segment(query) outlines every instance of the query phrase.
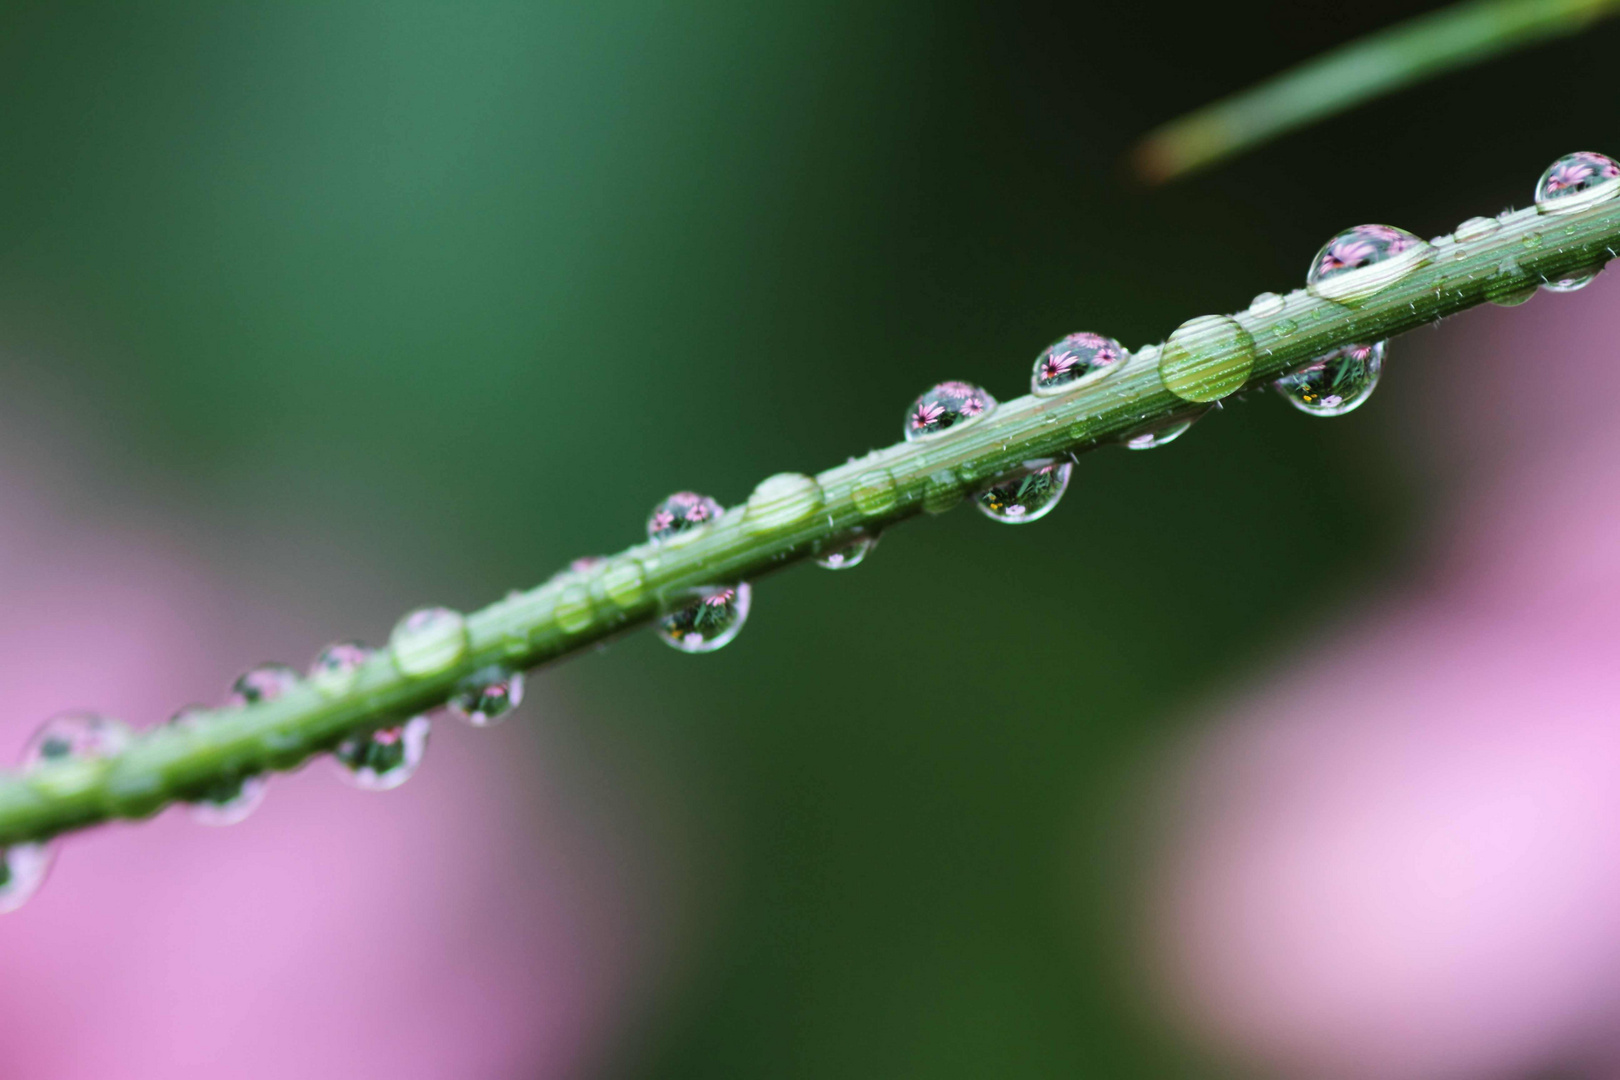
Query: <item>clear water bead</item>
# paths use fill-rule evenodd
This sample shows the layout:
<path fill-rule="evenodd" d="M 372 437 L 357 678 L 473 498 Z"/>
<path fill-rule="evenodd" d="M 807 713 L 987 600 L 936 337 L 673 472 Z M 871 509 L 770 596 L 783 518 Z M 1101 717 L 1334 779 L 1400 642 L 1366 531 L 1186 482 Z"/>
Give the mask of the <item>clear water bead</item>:
<path fill-rule="evenodd" d="M 424 677 L 434 675 L 455 665 L 466 653 L 469 643 L 465 618 L 458 612 L 442 607 L 427 607 L 408 613 L 395 627 L 390 636 L 390 646 L 396 668 L 407 677 Z"/>
<path fill-rule="evenodd" d="M 312 663 L 308 672 L 308 679 L 320 693 L 330 696 L 336 696 L 347 691 L 353 683 L 360 668 L 373 654 L 373 650 L 356 641 L 346 641 L 332 644 L 323 649 Z"/>
<path fill-rule="evenodd" d="M 415 774 L 423 758 L 431 728 L 429 718 L 418 715 L 400 724 L 349 738 L 340 743 L 334 752 L 340 776 L 352 785 L 364 790 L 381 791 L 396 788 Z"/>
<path fill-rule="evenodd" d="M 952 380 L 937 384 L 916 399 L 908 411 L 904 427 L 904 436 L 907 442 L 938 434 L 986 415 L 997 406 L 996 399 L 982 388 L 967 382 Z"/>
<path fill-rule="evenodd" d="M 525 673 L 496 666 L 475 673 L 461 684 L 447 702 L 447 707 L 452 713 L 476 727 L 492 726 L 502 720 L 523 701 L 525 685 Z"/>
<path fill-rule="evenodd" d="M 1471 242 L 1485 237 L 1499 230 L 1501 226 L 1501 222 L 1494 218 L 1480 217 L 1475 216 L 1468 219 L 1458 225 L 1452 234 L 1457 242 Z"/>
<path fill-rule="evenodd" d="M 1157 421 L 1130 431 L 1121 439 L 1120 444 L 1130 450 L 1148 450 L 1164 446 L 1174 441 L 1186 433 L 1202 413 L 1192 416 L 1181 416 Z"/>
<path fill-rule="evenodd" d="M 721 505 L 711 497 L 692 492 L 677 492 L 657 504 L 646 522 L 648 538 L 656 543 L 665 543 L 693 534 L 719 518 L 723 512 Z"/>
<path fill-rule="evenodd" d="M 1559 158 L 1542 174 L 1536 186 L 1534 201 L 1539 212 L 1550 214 L 1567 213 L 1604 201 L 1620 193 L 1620 164 L 1603 154 L 1582 151 L 1569 154 Z"/>
<path fill-rule="evenodd" d="M 1420 238 L 1400 228 L 1369 223 L 1340 232 L 1319 250 L 1307 274 L 1307 288 L 1314 294 L 1329 300 L 1348 301 L 1369 296 L 1416 269 L 1428 256 L 1431 250 Z"/>
<path fill-rule="evenodd" d="M 1340 348 L 1317 358 L 1298 370 L 1276 380 L 1273 385 L 1288 402 L 1301 411 L 1318 416 L 1338 416 L 1354 411 L 1370 397 L 1379 380 L 1387 342 L 1354 344 Z"/>
<path fill-rule="evenodd" d="M 744 582 L 734 585 L 704 587 L 693 591 L 691 597 L 660 618 L 656 626 L 659 637 L 673 647 L 687 653 L 706 653 L 718 650 L 734 639 L 746 621 L 751 603 L 751 586 Z"/>
<path fill-rule="evenodd" d="M 277 663 L 268 663 L 253 668 L 239 676 L 233 684 L 228 700 L 229 704 L 238 706 L 277 699 L 299 682 L 299 674 L 289 666 Z"/>
<path fill-rule="evenodd" d="M 22 763 L 26 770 L 71 759 L 81 760 L 103 758 L 118 754 L 127 746 L 132 736 L 130 729 L 120 721 L 91 712 L 61 714 L 46 721 L 35 733 L 24 748 Z"/>
<path fill-rule="evenodd" d="M 1281 296 L 1272 292 L 1263 292 L 1253 297 L 1247 313 L 1256 317 L 1265 318 L 1280 314 L 1286 306 L 1286 300 Z"/>
<path fill-rule="evenodd" d="M 212 826 L 223 826 L 237 823 L 245 819 L 261 804 L 268 789 L 268 778 L 260 774 L 227 776 L 215 782 L 204 792 L 186 804 L 190 816 L 199 823 Z M 193 705 L 182 708 L 169 719 L 168 724 L 187 730 L 203 730 L 211 721 L 203 706 Z"/>
<path fill-rule="evenodd" d="M 1118 341 L 1095 333 L 1079 332 L 1067 336 L 1049 346 L 1036 360 L 1031 377 L 1031 391 L 1038 395 L 1065 391 L 1087 382 L 1091 382 L 1121 367 L 1128 353 Z"/>
<path fill-rule="evenodd" d="M 1565 293 L 1577 291 L 1589 284 L 1596 278 L 1601 268 L 1592 268 L 1570 273 L 1560 278 L 1547 281 L 1539 287 L 1545 291 L 1557 293 Z"/>
<path fill-rule="evenodd" d="M 812 477 L 795 473 L 780 473 L 772 476 L 759 483 L 746 502 L 743 519 L 743 528 L 752 535 L 783 530 L 804 521 L 818 510 L 824 502 L 824 494 L 818 482 Z"/>
<path fill-rule="evenodd" d="M 53 850 L 44 844 L 24 843 L 0 849 L 0 913 L 7 913 L 17 909 L 36 893 L 48 874 L 53 858 Z"/>
<path fill-rule="evenodd" d="M 860 565 L 877 545 L 878 539 L 877 535 L 862 533 L 832 549 L 816 557 L 815 561 L 817 565 L 830 570 L 844 570 Z"/>
<path fill-rule="evenodd" d="M 1016 524 L 1036 521 L 1050 513 L 1057 505 L 1067 488 L 1073 464 L 1065 462 L 1046 465 L 1032 470 L 1019 477 L 992 486 L 975 497 L 975 505 L 986 516 L 995 521 Z"/>
<path fill-rule="evenodd" d="M 1171 334 L 1159 351 L 1158 371 L 1167 389 L 1185 401 L 1212 402 L 1238 390 L 1247 382 L 1256 358 L 1256 347 L 1252 335 L 1234 319 L 1221 315 L 1207 315 L 1186 321 Z"/>

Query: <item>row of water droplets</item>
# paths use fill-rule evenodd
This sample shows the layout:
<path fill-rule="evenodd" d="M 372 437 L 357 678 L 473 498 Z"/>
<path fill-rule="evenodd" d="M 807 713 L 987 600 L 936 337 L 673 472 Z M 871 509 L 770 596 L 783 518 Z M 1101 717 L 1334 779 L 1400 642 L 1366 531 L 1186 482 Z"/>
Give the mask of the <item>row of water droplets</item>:
<path fill-rule="evenodd" d="M 1406 231 L 1383 225 L 1363 225 L 1335 236 L 1317 254 L 1306 277 L 1309 293 L 1348 305 L 1365 299 L 1435 257 L 1436 250 L 1484 239 L 1502 227 L 1500 219 L 1475 218 L 1427 244 Z M 1158 371 L 1165 386 L 1184 401 L 1207 407 L 1246 384 L 1256 358 L 1256 342 L 1236 318 L 1207 316 L 1185 322 L 1157 351 Z M 1384 341 L 1338 347 L 1272 383 L 1289 404 L 1311 415 L 1337 417 L 1365 403 L 1382 373 Z M 665 601 L 656 624 L 660 639 L 685 653 L 712 653 L 735 638 L 748 617 L 752 590 L 746 581 L 709 584 Z M 390 790 L 415 774 L 425 751 L 432 720 L 424 713 L 342 741 L 332 751 L 340 776 L 364 790 Z M 1133 358 L 1118 341 L 1095 333 L 1074 333 L 1053 344 L 1036 357 L 1030 389 L 1038 398 L 1068 394 L 1117 374 Z M 397 671 L 413 679 L 438 674 L 461 662 L 469 649 L 466 620 L 455 611 L 434 607 L 413 612 L 396 625 L 388 650 Z M 304 676 L 281 664 L 262 665 L 234 682 L 226 707 L 275 700 L 306 679 L 322 695 L 347 691 L 375 653 L 356 642 L 343 642 L 324 649 Z M 1054 510 L 1069 484 L 1072 461 L 1036 461 L 976 492 L 972 501 L 991 520 L 1014 524 L 1036 521 Z M 125 724 L 93 714 L 69 714 L 49 720 L 29 743 L 22 758 L 25 770 L 60 761 L 91 760 L 119 753 L 132 736 Z M 1538 213 L 1559 215 L 1620 195 L 1620 165 L 1603 155 L 1583 152 L 1562 157 L 1542 175 L 1534 195 Z M 946 380 L 919 396 L 905 415 L 906 442 L 934 438 L 992 415 L 998 403 L 988 391 L 971 383 Z M 744 509 L 744 529 L 777 530 L 805 520 L 822 506 L 824 494 L 814 478 L 782 473 L 760 484 Z M 523 700 L 524 674 L 495 665 L 462 680 L 443 708 L 478 727 L 495 723 Z M 653 547 L 675 547 L 699 537 L 726 514 L 716 499 L 680 491 L 656 505 L 646 524 Z M 189 802 L 192 816 L 207 824 L 228 824 L 243 820 L 264 799 L 268 780 L 262 772 L 224 776 Z M 0 849 L 0 912 L 13 910 L 37 889 L 53 861 L 51 844 L 28 843 Z M 859 565 L 878 543 L 877 531 L 863 528 L 835 538 L 815 556 L 818 565 L 839 571 Z M 1163 446 L 1180 437 L 1203 412 L 1164 417 L 1121 435 L 1120 444 L 1138 450 Z M 875 517 L 895 506 L 894 478 L 881 471 L 857 479 L 851 495 L 860 512 Z M 224 714 L 194 706 L 179 711 L 168 723 L 192 731 L 218 722 Z M 1286 311 L 1288 300 L 1268 292 L 1255 298 L 1247 314 L 1272 320 Z M 1539 286 L 1552 292 L 1570 292 L 1591 282 L 1599 266 Z M 564 596 L 555 618 L 567 630 L 590 622 L 587 606 L 572 615 Z M 575 561 L 565 575 L 591 574 L 604 560 L 593 557 Z M 1520 303 L 1533 289 L 1493 296 L 1493 303 Z M 1285 317 L 1272 324 L 1280 336 L 1299 329 Z"/>
<path fill-rule="evenodd" d="M 348 691 L 377 651 L 348 640 L 323 648 L 304 676 L 285 664 L 267 663 L 246 671 L 233 682 L 221 709 L 189 704 L 176 712 L 164 726 L 200 733 L 228 718 L 235 709 L 280 698 L 306 682 L 323 696 L 334 697 Z M 337 776 L 359 789 L 377 791 L 396 788 L 415 774 L 424 757 L 431 727 L 430 715 L 421 713 L 343 740 L 331 750 Z M 124 722 L 94 713 L 73 712 L 49 718 L 26 744 L 19 763 L 25 773 L 53 764 L 93 761 L 118 755 L 130 744 L 135 732 Z M 428 607 L 411 612 L 396 625 L 387 651 L 399 672 L 411 678 L 440 673 L 463 659 L 469 647 L 465 617 L 446 608 Z M 461 680 L 439 712 L 448 713 L 478 728 L 496 724 L 523 701 L 524 673 L 496 665 Z M 252 769 L 223 772 L 207 789 L 195 793 L 187 800 L 188 813 L 199 823 L 218 826 L 242 822 L 261 804 L 268 790 L 269 774 Z M 0 850 L 0 913 L 16 909 L 39 889 L 55 858 L 54 842 L 15 844 Z"/>

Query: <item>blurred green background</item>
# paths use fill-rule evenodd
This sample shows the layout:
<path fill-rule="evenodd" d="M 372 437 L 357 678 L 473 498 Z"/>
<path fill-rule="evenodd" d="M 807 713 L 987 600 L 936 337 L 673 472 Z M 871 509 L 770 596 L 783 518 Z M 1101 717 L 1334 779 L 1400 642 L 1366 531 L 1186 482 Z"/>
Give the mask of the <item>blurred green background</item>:
<path fill-rule="evenodd" d="M 1296 286 L 1315 247 L 1342 226 L 1381 220 L 1433 235 L 1469 215 L 1524 204 L 1542 166 L 1612 130 L 1611 95 L 1550 94 L 1608 66 L 1620 29 L 1613 26 L 1381 102 L 1168 190 L 1145 190 L 1122 171 L 1122 154 L 1150 126 L 1419 7 L 1392 3 L 1244 3 L 1187 7 L 1040 4 L 391 4 L 7 5 L 0 17 L 0 317 L 7 412 L 62 423 L 98 481 L 73 498 L 216 525 L 251 554 L 282 565 L 361 550 L 374 569 L 337 590 L 370 636 L 416 602 L 479 606 L 581 554 L 625 547 L 659 496 L 691 487 L 735 504 L 767 473 L 816 470 L 897 439 L 906 403 L 941 377 L 976 379 L 1004 398 L 1022 393 L 1036 351 L 1063 332 L 1090 328 L 1139 346 L 1195 314 L 1240 309 L 1255 292 Z M 715 657 L 685 658 L 643 634 L 540 677 L 570 707 L 527 718 L 525 738 L 579 746 L 611 776 L 642 777 L 638 819 L 684 869 L 668 971 L 618 1037 L 609 1071 L 621 1076 L 1208 1076 L 1210 1068 L 1144 1005 L 1132 930 L 1139 768 L 1190 709 L 1394 566 L 1425 496 L 1388 444 L 1378 408 L 1316 424 L 1262 394 L 1157 454 L 1096 453 L 1082 460 L 1064 507 L 1034 529 L 998 528 L 967 509 L 895 530 L 861 570 L 836 576 L 804 567 L 759 583 L 747 632 Z M 1399 343 L 1382 394 L 1403 394 Z"/>

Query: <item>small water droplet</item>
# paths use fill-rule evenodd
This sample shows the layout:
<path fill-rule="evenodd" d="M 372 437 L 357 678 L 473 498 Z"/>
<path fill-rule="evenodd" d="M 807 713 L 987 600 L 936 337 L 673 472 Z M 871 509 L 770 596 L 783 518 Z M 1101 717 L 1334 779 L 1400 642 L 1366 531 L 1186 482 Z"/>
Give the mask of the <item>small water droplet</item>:
<path fill-rule="evenodd" d="M 553 615 L 558 625 L 567 633 L 577 633 L 591 626 L 594 620 L 594 605 L 588 589 L 581 585 L 575 584 L 564 589 L 553 607 Z"/>
<path fill-rule="evenodd" d="M 276 700 L 299 683 L 299 674 L 287 665 L 276 663 L 266 663 L 255 667 L 241 674 L 234 682 L 227 700 L 230 705 L 238 706 Z"/>
<path fill-rule="evenodd" d="M 374 791 L 390 790 L 402 784 L 416 772 L 423 758 L 431 728 L 429 718 L 420 714 L 400 724 L 344 739 L 333 752 L 340 777 L 359 789 Z"/>
<path fill-rule="evenodd" d="M 1197 402 L 1214 401 L 1242 387 L 1250 375 L 1256 355 L 1255 343 L 1249 332 L 1229 316 L 1209 315 L 1186 321 L 1171 335 L 1161 350 L 1158 370 L 1167 389 L 1185 400 Z"/>
<path fill-rule="evenodd" d="M 1273 329 L 1278 336 L 1283 337 L 1290 335 L 1298 329 L 1298 325 L 1297 321 L 1291 318 L 1285 318 L 1274 324 Z"/>
<path fill-rule="evenodd" d="M 1031 377 L 1031 389 L 1037 396 L 1061 393 L 1092 382 L 1122 367 L 1128 353 L 1118 341 L 1095 333 L 1079 332 L 1067 336 L 1052 344 L 1036 359 Z"/>
<path fill-rule="evenodd" d="M 494 666 L 475 673 L 462 682 L 447 703 L 449 711 L 476 727 L 484 727 L 496 724 L 523 701 L 525 683 L 525 673 Z"/>
<path fill-rule="evenodd" d="M 1517 306 L 1526 302 L 1535 296 L 1538 290 L 1537 285 L 1531 284 L 1514 290 L 1495 293 L 1488 296 L 1489 302 L 1497 306 L 1510 307 Z"/>
<path fill-rule="evenodd" d="M 734 585 L 702 587 L 688 592 L 659 619 L 657 629 L 659 637 L 674 648 L 690 653 L 706 653 L 718 650 L 734 639 L 747 619 L 751 601 L 751 586 L 745 582 Z"/>
<path fill-rule="evenodd" d="M 1149 450 L 1167 445 L 1182 436 L 1203 413 L 1190 416 L 1185 415 L 1158 420 L 1131 430 L 1121 437 L 1120 443 L 1128 450 Z"/>
<path fill-rule="evenodd" d="M 948 468 L 937 470 L 925 479 L 923 498 L 923 508 L 925 512 L 937 515 L 948 511 L 960 503 L 964 496 L 964 483 L 954 470 Z"/>
<path fill-rule="evenodd" d="M 856 481 L 852 489 L 852 498 L 858 510 L 868 516 L 876 516 L 892 510 L 897 502 L 896 486 L 892 475 L 886 470 L 881 469 L 862 474 Z"/>
<path fill-rule="evenodd" d="M 644 586 L 644 575 L 641 565 L 633 559 L 624 559 L 613 564 L 602 574 L 601 582 L 608 599 L 621 608 L 628 608 L 636 604 L 642 598 Z"/>
<path fill-rule="evenodd" d="M 0 914 L 17 910 L 37 892 L 48 874 L 54 858 L 54 847 L 45 844 L 21 843 L 0 849 Z"/>
<path fill-rule="evenodd" d="M 1494 233 L 1500 229 L 1501 224 L 1496 218 L 1480 217 L 1476 216 L 1468 219 L 1457 226 L 1454 232 L 1455 240 L 1462 242 L 1470 242 L 1481 239 Z"/>
<path fill-rule="evenodd" d="M 656 505 L 648 519 L 646 526 L 649 539 L 655 543 L 683 542 L 693 538 L 723 515 L 723 507 L 712 497 L 688 491 L 674 493 Z"/>
<path fill-rule="evenodd" d="M 1043 465 L 1013 479 L 996 484 L 976 496 L 975 505 L 986 516 L 995 521 L 1014 524 L 1033 522 L 1045 516 L 1055 508 L 1066 490 L 1070 479 L 1072 465 L 1066 462 Z"/>
<path fill-rule="evenodd" d="M 427 607 L 408 613 L 395 627 L 389 640 L 395 667 L 405 676 L 418 678 L 434 675 L 455 665 L 466 653 L 469 643 L 465 618 L 458 612 L 442 607 Z"/>
<path fill-rule="evenodd" d="M 1283 297 L 1273 292 L 1262 292 L 1254 297 L 1248 309 L 1248 314 L 1258 318 L 1268 318 L 1283 312 L 1285 305 L 1285 301 Z"/>
<path fill-rule="evenodd" d="M 1577 291 L 1592 282 L 1601 270 L 1601 267 L 1593 267 L 1583 270 L 1573 271 L 1559 278 L 1547 281 L 1539 287 L 1549 292 L 1558 293 L 1565 293 Z"/>
<path fill-rule="evenodd" d="M 769 477 L 761 482 L 750 496 L 746 505 L 743 522 L 744 530 L 752 534 L 760 534 L 788 528 L 813 515 L 823 504 L 823 492 L 817 481 L 811 477 L 795 473 L 782 473 Z"/>
<path fill-rule="evenodd" d="M 844 570 L 860 565 L 877 545 L 878 538 L 875 534 L 859 533 L 830 550 L 816 557 L 817 565 L 830 570 Z"/>
<path fill-rule="evenodd" d="M 1557 214 L 1571 212 L 1606 200 L 1620 193 L 1620 164 L 1602 154 L 1582 151 L 1569 154 L 1559 158 L 1542 174 L 1535 188 L 1535 205 L 1542 214 Z"/>
<path fill-rule="evenodd" d="M 1544 243 L 1544 237 L 1539 233 L 1531 232 L 1522 236 L 1521 241 L 1521 245 L 1526 249 L 1532 250 L 1540 248 Z"/>
<path fill-rule="evenodd" d="M 985 390 L 968 382 L 950 380 L 938 384 L 919 396 L 908 411 L 904 427 L 904 437 L 907 442 L 935 435 L 978 419 L 993 411 L 998 401 Z"/>
<path fill-rule="evenodd" d="M 323 649 L 312 663 L 308 672 L 308 679 L 318 692 L 326 696 L 337 696 L 347 691 L 352 685 L 359 669 L 372 655 L 372 650 L 356 641 L 346 641 L 332 644 Z"/>
<path fill-rule="evenodd" d="M 1297 409 L 1315 416 L 1338 416 L 1353 411 L 1370 397 L 1381 375 L 1386 342 L 1355 344 L 1340 348 L 1315 359 L 1301 368 L 1276 380 L 1273 385 L 1280 394 Z"/>
<path fill-rule="evenodd" d="M 261 774 L 244 774 L 234 773 L 219 778 L 187 802 L 188 813 L 198 823 L 213 826 L 223 826 L 237 823 L 245 819 L 262 803 L 268 788 L 268 778 Z M 191 705 L 183 708 L 170 717 L 167 723 L 185 730 L 200 731 L 215 722 L 201 705 Z"/>
<path fill-rule="evenodd" d="M 105 758 L 119 754 L 128 744 L 132 734 L 128 726 L 118 720 L 88 712 L 62 713 L 49 719 L 39 727 L 24 748 L 22 763 L 26 770 L 67 760 L 87 760 Z"/>
<path fill-rule="evenodd" d="M 1388 286 L 1418 267 L 1431 255 L 1432 249 L 1419 238 L 1404 230 L 1387 225 L 1369 224 L 1345 230 L 1331 239 L 1319 250 L 1307 274 L 1307 289 L 1314 295 L 1333 301 L 1348 302 L 1364 298 Z"/>

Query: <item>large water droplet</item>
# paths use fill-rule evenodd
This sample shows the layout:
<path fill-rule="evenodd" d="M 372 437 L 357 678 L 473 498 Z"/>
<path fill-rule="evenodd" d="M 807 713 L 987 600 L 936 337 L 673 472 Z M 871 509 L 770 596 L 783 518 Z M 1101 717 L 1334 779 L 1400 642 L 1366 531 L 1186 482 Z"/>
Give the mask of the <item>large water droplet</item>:
<path fill-rule="evenodd" d="M 1535 205 L 1540 212 L 1547 214 L 1569 213 L 1611 198 L 1620 193 L 1620 164 L 1602 154 L 1591 152 L 1575 152 L 1559 158 L 1542 174 L 1535 189 Z"/>
<path fill-rule="evenodd" d="M 72 759 L 99 759 L 119 754 L 131 740 L 131 732 L 127 725 L 118 720 L 87 712 L 63 714 L 50 718 L 35 733 L 23 749 L 22 764 L 28 769 Z"/>
<path fill-rule="evenodd" d="M 982 388 L 968 382 L 950 380 L 938 384 L 919 396 L 908 411 L 904 427 L 905 441 L 912 441 L 937 434 L 985 416 L 997 406 L 997 400 Z"/>
<path fill-rule="evenodd" d="M 54 855 L 53 849 L 45 844 L 23 843 L 0 849 L 0 913 L 11 912 L 20 907 L 37 892 L 48 874 Z"/>
<path fill-rule="evenodd" d="M 1237 321 L 1227 316 L 1211 315 L 1194 318 L 1182 324 L 1166 341 L 1160 353 L 1159 372 L 1166 387 L 1178 397 L 1195 402 L 1210 402 L 1226 396 L 1242 387 L 1249 378 L 1256 356 L 1254 339 Z"/>
<path fill-rule="evenodd" d="M 1015 524 L 1035 521 L 1045 516 L 1055 508 L 1068 486 L 1073 465 L 1066 462 L 1045 465 L 1034 469 L 1019 477 L 996 484 L 975 496 L 975 505 L 986 516 L 996 521 Z"/>
<path fill-rule="evenodd" d="M 878 538 L 875 534 L 860 533 L 816 557 L 815 562 L 821 567 L 833 570 L 840 570 L 852 568 L 861 564 L 877 544 Z"/>
<path fill-rule="evenodd" d="M 415 716 L 400 724 L 349 738 L 340 743 L 333 754 L 341 777 L 358 788 L 374 791 L 390 790 L 402 784 L 414 774 L 423 759 L 431 727 L 427 716 Z"/>
<path fill-rule="evenodd" d="M 1120 440 L 1120 444 L 1130 450 L 1149 450 L 1167 445 L 1182 436 L 1203 414 L 1199 413 L 1192 416 L 1185 415 L 1157 420 L 1127 432 Z"/>
<path fill-rule="evenodd" d="M 809 476 L 793 473 L 783 473 L 769 477 L 758 485 L 747 501 L 743 522 L 744 529 L 752 535 L 784 529 L 803 521 L 819 509 L 823 501 L 823 492 L 817 481 Z"/>
<path fill-rule="evenodd" d="M 1425 262 L 1433 250 L 1418 237 L 1402 229 L 1385 225 L 1369 224 L 1348 229 L 1332 238 L 1317 254 L 1307 274 L 1307 289 L 1315 295 L 1332 301 L 1351 301 L 1367 297 L 1400 279 Z"/>
<path fill-rule="evenodd" d="M 1268 318 L 1281 313 L 1286 305 L 1286 300 L 1281 296 L 1270 291 L 1257 294 L 1252 300 L 1247 310 L 1250 315 L 1259 318 Z"/>
<path fill-rule="evenodd" d="M 1592 282 L 1600 271 L 1602 267 L 1595 267 L 1571 272 L 1559 278 L 1550 280 L 1542 284 L 1540 288 L 1547 291 L 1557 293 L 1565 293 L 1577 291 Z"/>
<path fill-rule="evenodd" d="M 735 638 L 747 619 L 751 600 L 751 586 L 745 582 L 734 585 L 703 587 L 692 591 L 658 621 L 657 632 L 664 641 L 674 647 L 688 653 L 706 653 L 718 650 Z"/>
<path fill-rule="evenodd" d="M 723 509 L 716 499 L 693 492 L 676 492 L 656 505 L 647 522 L 648 538 L 656 543 L 668 543 L 691 538 L 722 515 Z"/>
<path fill-rule="evenodd" d="M 458 717 L 477 727 L 490 726 L 499 722 L 523 701 L 525 683 L 524 673 L 494 666 L 480 671 L 464 680 L 447 702 L 448 709 Z"/>
<path fill-rule="evenodd" d="M 268 789 L 268 778 L 261 774 L 223 776 L 187 803 L 187 809 L 193 820 L 205 825 L 218 826 L 234 824 L 244 820 L 261 804 Z M 169 719 L 168 724 L 190 731 L 201 731 L 214 722 L 201 705 L 183 707 Z"/>
<path fill-rule="evenodd" d="M 347 691 L 353 684 L 359 669 L 372 655 L 373 651 L 359 642 L 347 641 L 332 644 L 323 649 L 312 663 L 308 673 L 309 680 L 321 694 L 329 696 L 337 696 Z"/>
<path fill-rule="evenodd" d="M 1343 347 L 1317 358 L 1301 368 L 1276 380 L 1273 385 L 1284 398 L 1301 411 L 1318 416 L 1339 416 L 1354 410 L 1370 397 L 1381 375 L 1386 342 L 1355 344 Z"/>
<path fill-rule="evenodd" d="M 463 658 L 469 646 L 466 622 L 460 613 L 441 607 L 427 607 L 408 613 L 395 627 L 390 638 L 390 646 L 395 666 L 403 675 L 420 678 L 436 674 L 453 666 Z"/>
<path fill-rule="evenodd" d="M 894 508 L 897 502 L 896 486 L 892 475 L 886 470 L 880 469 L 865 473 L 858 477 L 852 489 L 852 498 L 857 508 L 865 515 L 873 516 L 885 513 Z"/>
<path fill-rule="evenodd" d="M 1031 391 L 1038 395 L 1061 393 L 1094 381 L 1122 367 L 1128 352 L 1117 340 L 1094 333 L 1080 332 L 1066 336 L 1050 346 L 1036 359 L 1031 378 Z"/>
<path fill-rule="evenodd" d="M 239 676 L 232 685 L 228 703 L 234 705 L 243 705 L 275 700 L 299 683 L 299 674 L 286 664 L 268 663 L 253 668 Z"/>

